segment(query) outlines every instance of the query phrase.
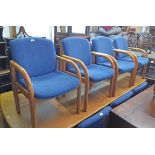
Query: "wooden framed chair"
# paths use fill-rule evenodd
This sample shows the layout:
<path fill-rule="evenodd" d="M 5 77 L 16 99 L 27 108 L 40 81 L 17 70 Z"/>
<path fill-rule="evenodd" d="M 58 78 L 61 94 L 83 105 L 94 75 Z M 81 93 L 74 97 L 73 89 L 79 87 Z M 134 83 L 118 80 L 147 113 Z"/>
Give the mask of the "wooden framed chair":
<path fill-rule="evenodd" d="M 118 50 L 118 49 L 123 50 L 130 51 L 139 52 L 143 53 L 143 56 L 137 56 L 138 63 L 138 67 L 143 67 L 142 76 L 142 78 L 144 78 L 147 70 L 147 66 L 149 61 L 147 52 L 145 50 L 138 48 L 132 47 L 128 47 L 128 43 L 126 39 L 122 37 L 118 36 L 116 38 L 115 37 L 113 41 L 114 43 L 114 48 Z M 122 53 L 120 53 L 116 56 L 119 56 L 117 57 L 119 60 L 123 60 L 130 61 L 131 63 L 132 59 L 130 57 Z"/>
<path fill-rule="evenodd" d="M 101 81 L 107 79 L 111 79 L 109 93 L 109 97 L 111 97 L 115 95 L 115 93 L 113 93 L 113 86 L 117 79 L 117 66 L 114 62 L 115 60 L 111 57 L 106 54 L 100 53 L 91 52 L 91 50 L 90 45 L 88 40 L 83 38 L 77 37 L 69 37 L 62 40 L 62 45 L 64 52 L 63 58 L 64 57 L 74 61 L 78 66 L 80 70 L 82 76 L 82 80 L 85 84 L 84 106 L 84 111 L 86 111 L 87 110 L 88 98 L 89 87 L 92 83 Z M 111 63 L 112 67 L 113 68 L 105 67 L 107 66 L 98 65 L 94 63 L 94 58 L 97 56 L 103 58 L 101 59 L 106 59 Z M 67 64 L 66 69 L 69 73 L 74 75 L 75 72 L 73 68 L 69 65 L 68 66 Z"/>
<path fill-rule="evenodd" d="M 20 106 L 18 92 L 19 91 L 28 98 L 30 106 L 30 110 L 31 116 L 32 127 L 37 127 L 36 99 L 47 99 L 56 97 L 64 94 L 74 89 L 77 89 L 77 94 L 76 113 L 80 113 L 81 95 L 81 77 L 80 70 L 74 62 L 63 57 L 57 56 L 56 55 L 55 49 L 52 41 L 47 39 L 31 37 L 27 38 L 16 39 L 10 42 L 11 52 L 13 60 L 10 61 L 11 72 L 12 78 L 12 85 L 13 91 L 16 107 L 17 112 L 20 113 Z M 75 76 L 68 74 L 61 70 L 58 70 L 58 62 L 68 63 L 74 67 L 75 71 Z"/>
<path fill-rule="evenodd" d="M 138 65 L 137 60 L 137 58 L 131 53 L 126 51 L 120 50 L 114 50 L 113 48 L 113 44 L 111 39 L 103 36 L 104 37 L 97 37 L 92 39 L 92 50 L 96 52 L 105 53 L 103 54 L 108 54 L 112 57 L 115 57 L 116 62 L 118 66 L 119 73 L 124 73 L 128 72 L 131 73 L 129 84 L 129 87 L 133 86 L 135 81 L 137 70 Z M 101 59 L 100 57 L 96 57 L 96 64 L 102 65 L 104 66 L 111 67 L 111 64 L 105 59 Z M 116 56 L 117 53 L 121 53 L 130 57 L 132 61 L 132 62 L 124 60 L 117 59 Z M 116 82 L 115 84 L 115 90 L 116 88 Z"/>

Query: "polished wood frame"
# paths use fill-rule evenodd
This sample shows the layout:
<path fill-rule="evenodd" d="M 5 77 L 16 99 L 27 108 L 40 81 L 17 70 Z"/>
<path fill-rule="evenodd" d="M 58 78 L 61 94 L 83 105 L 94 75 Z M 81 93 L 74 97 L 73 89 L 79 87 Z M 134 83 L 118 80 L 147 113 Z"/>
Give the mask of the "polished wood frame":
<path fill-rule="evenodd" d="M 129 50 L 132 50 L 143 53 L 143 56 L 146 58 L 148 58 L 148 54 L 145 50 L 140 48 L 128 47 Z M 143 66 L 142 77 L 144 80 L 147 70 L 148 64 L 147 64 Z"/>
<path fill-rule="evenodd" d="M 129 82 L 129 87 L 133 86 L 135 82 L 137 72 L 138 68 L 138 61 L 136 55 L 128 51 L 123 50 L 119 49 L 114 49 L 115 54 L 116 52 L 115 56 L 117 57 L 117 53 L 122 53 L 128 55 L 130 58 L 131 56 L 132 61 L 134 62 L 135 66 L 132 72 L 131 73 L 130 79 Z"/>
<path fill-rule="evenodd" d="M 74 61 L 74 62 L 79 64 L 82 68 L 84 72 L 85 76 L 86 77 L 82 77 L 82 81 L 85 85 L 84 101 L 84 111 L 87 111 L 88 101 L 88 97 L 90 85 L 92 84 L 92 82 L 91 80 L 90 82 L 89 75 L 86 65 L 80 60 L 66 55 L 62 55 L 63 57 L 71 60 Z M 111 64 L 113 69 L 115 70 L 115 74 L 111 80 L 110 83 L 109 93 L 109 97 L 111 97 L 115 96 L 115 89 L 114 89 L 115 87 L 118 75 L 118 67 L 116 62 L 114 58 L 106 54 L 96 52 L 92 52 L 92 61 L 94 64 L 95 57 L 98 56 L 105 58 L 109 60 Z M 66 70 L 66 72 L 72 75 L 73 75 L 75 74 Z"/>
<path fill-rule="evenodd" d="M 12 85 L 13 93 L 15 101 L 16 109 L 17 113 L 19 113 L 21 112 L 20 107 L 18 92 L 18 90 L 27 98 L 28 98 L 30 106 L 31 119 L 32 127 L 37 127 L 37 121 L 36 108 L 35 103 L 36 105 L 36 99 L 34 94 L 34 90 L 29 76 L 26 70 L 21 66 L 14 61 L 12 60 L 11 59 L 10 64 L 12 80 Z M 76 64 L 72 61 L 68 59 L 63 57 L 57 56 L 57 60 L 63 62 L 68 63 L 72 65 L 76 72 L 75 76 L 80 80 L 80 83 L 77 89 L 77 98 L 76 109 L 76 113 L 78 114 L 80 113 L 81 99 L 81 85 L 82 87 L 81 75 L 80 71 Z M 26 88 L 25 88 L 17 81 L 16 72 L 19 72 L 22 76 L 25 82 L 26 86 Z"/>

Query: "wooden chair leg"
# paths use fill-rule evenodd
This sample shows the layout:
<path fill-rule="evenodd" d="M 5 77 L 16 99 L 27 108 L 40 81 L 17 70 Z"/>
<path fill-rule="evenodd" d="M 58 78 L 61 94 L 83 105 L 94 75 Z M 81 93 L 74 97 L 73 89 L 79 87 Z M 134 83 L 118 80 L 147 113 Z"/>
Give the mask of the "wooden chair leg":
<path fill-rule="evenodd" d="M 142 77 L 144 80 L 146 73 L 147 69 L 147 65 L 144 65 L 142 73 Z"/>
<path fill-rule="evenodd" d="M 80 112 L 81 107 L 80 109 L 81 106 L 81 84 L 77 89 L 77 99 L 76 112 L 78 115 Z"/>
<path fill-rule="evenodd" d="M 20 113 L 21 112 L 20 107 L 19 97 L 18 93 L 18 89 L 16 85 L 14 84 L 12 84 L 13 93 L 15 102 L 16 108 L 17 113 Z"/>
<path fill-rule="evenodd" d="M 113 95 L 113 90 L 115 82 L 115 76 L 111 79 L 110 84 L 109 93 L 109 97 L 112 97 Z"/>
<path fill-rule="evenodd" d="M 37 126 L 37 119 L 36 112 L 36 108 L 35 104 L 36 104 L 34 100 L 34 99 L 30 98 L 29 100 L 30 104 L 30 106 L 31 120 L 32 128 L 36 128 Z"/>
<path fill-rule="evenodd" d="M 89 82 L 87 83 L 85 83 L 85 88 L 84 101 L 84 112 L 86 112 L 87 111 L 88 101 L 89 87 Z"/>

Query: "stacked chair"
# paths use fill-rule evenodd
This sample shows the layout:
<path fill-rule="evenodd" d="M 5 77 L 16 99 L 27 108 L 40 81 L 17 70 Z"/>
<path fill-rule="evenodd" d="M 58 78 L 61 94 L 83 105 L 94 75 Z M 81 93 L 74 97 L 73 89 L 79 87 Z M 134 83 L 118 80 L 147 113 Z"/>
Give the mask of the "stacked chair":
<path fill-rule="evenodd" d="M 114 58 L 114 57 L 116 58 L 116 62 L 118 66 L 119 73 L 121 73 L 130 72 L 131 74 L 129 83 L 129 87 L 133 86 L 135 81 L 137 70 L 138 65 L 137 60 L 137 59 L 132 53 L 125 51 L 121 50 L 117 50 L 113 49 L 113 43 L 111 39 L 103 36 L 104 37 L 97 37 L 93 39 L 92 40 L 92 49 L 93 51 L 102 53 L 107 54 Z M 107 61 L 105 59 L 101 59 L 98 57 L 96 57 L 96 64 L 104 66 L 111 67 L 111 64 Z M 119 59 L 115 56 L 118 54 L 122 54 L 129 57 L 132 61 L 131 62 L 126 60 Z M 116 88 L 116 83 L 115 86 Z"/>
<path fill-rule="evenodd" d="M 128 43 L 126 39 L 122 37 L 118 36 L 115 38 L 114 38 L 113 42 L 114 44 L 114 48 L 118 50 L 132 51 L 136 52 L 140 52 L 144 55 L 142 56 L 137 56 L 138 61 L 138 65 L 139 67 L 143 67 L 142 78 L 144 78 L 147 70 L 147 66 L 149 61 L 147 52 L 145 50 L 138 48 L 132 47 L 128 47 Z M 132 60 L 131 58 L 124 54 L 120 53 L 117 56 L 117 57 L 119 60 L 123 60 L 131 62 Z"/>
<path fill-rule="evenodd" d="M 12 85 L 17 112 L 20 113 L 20 106 L 18 92 L 22 92 L 29 100 L 31 116 L 32 127 L 37 127 L 36 101 L 36 99 L 47 99 L 56 97 L 64 94 L 74 89 L 77 89 L 77 96 L 76 113 L 80 113 L 81 95 L 81 77 L 80 70 L 74 62 L 63 57 L 56 56 L 55 48 L 52 41 L 46 39 L 40 38 L 35 38 L 31 37 L 27 38 L 16 39 L 10 42 L 10 46 L 13 60 L 10 61 L 11 72 L 12 76 Z M 75 77 L 58 69 L 59 65 L 58 67 L 57 61 L 68 63 L 75 69 Z"/>
<path fill-rule="evenodd" d="M 88 98 L 89 87 L 91 83 L 102 81 L 106 79 L 111 79 L 109 93 L 109 97 L 115 96 L 114 85 L 116 83 L 117 77 L 117 66 L 114 59 L 106 54 L 101 53 L 91 52 L 91 48 L 88 40 L 83 38 L 77 37 L 69 37 L 62 40 L 62 45 L 64 52 L 64 53 L 63 57 L 71 60 L 78 64 L 78 66 L 80 70 L 82 78 L 82 80 L 85 84 L 84 106 L 84 111 L 86 111 L 87 110 Z M 106 66 L 99 65 L 94 62 L 94 59 L 96 56 L 99 57 L 104 60 L 106 59 L 111 65 L 112 66 L 111 68 Z M 74 75 L 75 71 L 70 65 L 68 65 L 67 64 L 66 69 L 71 75 Z"/>

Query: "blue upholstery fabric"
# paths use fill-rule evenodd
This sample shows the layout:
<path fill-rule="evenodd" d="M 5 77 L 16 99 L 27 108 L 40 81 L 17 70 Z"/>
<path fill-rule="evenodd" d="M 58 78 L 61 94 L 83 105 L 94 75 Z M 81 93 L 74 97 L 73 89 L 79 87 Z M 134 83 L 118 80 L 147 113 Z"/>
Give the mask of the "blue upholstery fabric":
<path fill-rule="evenodd" d="M 113 69 L 109 67 L 103 66 L 101 65 L 91 64 L 87 66 L 88 71 L 90 80 L 94 82 L 103 81 L 101 80 L 109 79 L 113 77 L 115 72 L 114 69 Z M 80 67 L 79 67 L 81 74 L 84 78 L 85 75 L 83 69 Z M 71 68 L 67 70 L 70 70 L 68 71 L 74 72 L 76 71 L 72 68 Z"/>
<path fill-rule="evenodd" d="M 118 36 L 114 38 L 113 43 L 115 49 L 128 50 L 128 42 L 125 38 Z M 126 54 L 118 53 L 118 56 L 117 54 L 118 58 L 122 58 L 128 56 Z"/>
<path fill-rule="evenodd" d="M 145 82 L 143 83 L 132 90 L 134 95 L 135 95 L 141 92 L 142 91 L 148 86 L 148 82 Z"/>
<path fill-rule="evenodd" d="M 121 60 L 117 60 L 117 62 L 120 73 L 131 72 L 132 72 L 135 66 L 136 65 L 132 62 L 125 61 Z M 100 65 L 102 65 L 106 66 L 111 67 L 111 63 L 107 62 L 103 62 L 105 63 L 100 63 Z"/>
<path fill-rule="evenodd" d="M 80 82 L 77 78 L 62 72 L 54 72 L 40 76 L 30 78 L 34 89 L 35 95 L 35 97 L 41 99 L 45 99 L 54 97 L 65 94 L 65 93 L 74 89 L 77 88 Z M 22 80 L 21 78 L 20 82 L 25 88 L 25 83 L 23 79 Z"/>
<path fill-rule="evenodd" d="M 128 92 L 117 99 L 113 102 L 112 103 L 110 106 L 113 108 L 119 105 L 127 100 L 133 95 L 133 91 L 130 91 Z"/>
<path fill-rule="evenodd" d="M 99 52 L 113 56 L 114 56 L 113 49 L 113 44 L 111 39 L 103 36 L 101 37 L 97 37 L 92 39 L 92 50 L 96 52 Z M 97 64 L 102 63 L 105 61 L 108 62 L 108 60 L 106 59 L 101 58 L 103 57 L 96 57 L 96 62 Z"/>
<path fill-rule="evenodd" d="M 140 66 L 144 66 L 144 65 L 148 64 L 149 60 L 148 58 L 142 57 L 137 57 L 138 61 L 138 63 Z M 129 57 L 124 57 L 122 58 L 121 59 L 121 60 L 130 61 L 131 63 L 132 59 Z"/>
<path fill-rule="evenodd" d="M 94 51 L 103 53 L 108 54 L 112 56 L 113 56 L 113 44 L 111 39 L 106 37 L 98 37 L 93 39 L 92 40 L 92 48 Z M 134 70 L 135 64 L 133 62 L 125 61 L 121 60 L 117 60 L 119 70 L 121 73 L 128 72 L 132 72 L 133 68 Z M 111 67 L 111 63 L 108 61 L 106 61 L 100 58 L 97 58 L 96 61 L 97 64 L 106 66 Z"/>
<path fill-rule="evenodd" d="M 85 65 L 87 65 L 91 64 L 92 60 L 92 58 L 90 46 L 88 40 L 83 38 L 77 37 L 69 37 L 64 39 L 63 38 L 62 43 L 64 51 L 64 54 L 75 58 L 79 59 L 83 62 L 84 62 Z M 67 68 L 71 68 L 70 64 L 69 66 L 68 64 Z"/>
<path fill-rule="evenodd" d="M 23 67 L 28 73 L 30 77 L 37 76 L 49 73 L 55 71 L 57 66 L 56 59 L 56 54 L 54 46 L 52 41 L 50 40 L 45 39 L 41 38 L 29 37 L 31 38 L 22 38 L 16 39 L 10 42 L 11 53 L 12 55 L 12 59 Z"/>
<path fill-rule="evenodd" d="M 85 120 L 78 125 L 77 128 L 105 128 L 106 126 L 106 120 L 108 119 L 109 115 L 110 112 L 112 108 L 109 106 L 106 107 L 102 110 L 94 115 Z"/>

